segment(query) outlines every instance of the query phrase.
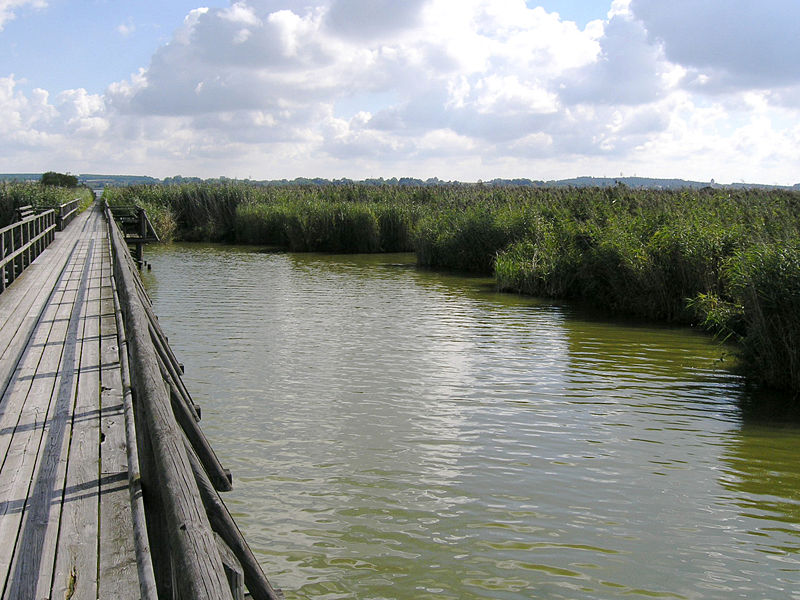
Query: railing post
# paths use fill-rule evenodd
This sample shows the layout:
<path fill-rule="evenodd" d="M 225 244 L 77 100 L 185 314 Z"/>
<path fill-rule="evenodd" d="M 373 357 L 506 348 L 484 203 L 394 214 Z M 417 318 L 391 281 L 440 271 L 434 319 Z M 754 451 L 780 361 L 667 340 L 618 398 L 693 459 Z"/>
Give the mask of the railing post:
<path fill-rule="evenodd" d="M 40 229 L 40 224 L 43 217 L 38 215 L 35 219 L 32 224 L 32 238 L 30 239 L 37 240 L 32 245 L 32 249 L 33 261 L 37 258 L 40 253 L 40 248 L 41 240 L 38 236 Z"/>
<path fill-rule="evenodd" d="M 8 272 L 8 283 L 13 282 L 16 268 L 16 258 L 13 258 L 9 264 L 10 268 Z M 9 254 L 13 254 L 15 249 L 15 240 L 16 232 L 13 228 L 9 233 L 9 238 L 10 245 Z"/>
<path fill-rule="evenodd" d="M 23 224 L 24 237 L 23 238 L 23 244 L 25 248 L 22 255 L 23 257 L 22 270 L 26 269 L 30 265 L 31 261 L 31 250 L 30 246 L 31 236 L 31 231 L 30 227 L 31 223 L 30 220 Z"/>
<path fill-rule="evenodd" d="M 34 219 L 28 220 L 27 229 L 27 247 L 27 263 L 25 266 L 26 268 L 31 265 L 34 259 L 34 251 L 32 242 L 34 238 L 32 231 L 34 227 Z"/>
<path fill-rule="evenodd" d="M 0 267 L 0 292 L 5 291 L 6 279 L 6 264 L 4 260 L 6 255 L 5 248 L 5 242 L 6 236 L 5 232 L 0 234 L 0 261 L 2 261 L 2 267 Z"/>
<path fill-rule="evenodd" d="M 145 209 L 138 206 L 137 211 L 139 231 L 139 239 L 144 240 L 147 236 L 147 219 Z M 143 254 L 143 249 L 144 243 L 141 241 L 136 243 L 136 254 L 135 259 L 138 266 L 141 269 L 144 263 Z"/>
<path fill-rule="evenodd" d="M 22 228 L 15 228 L 13 238 L 14 242 L 12 250 L 15 251 L 22 246 Z M 16 256 L 14 260 L 14 280 L 17 277 L 19 272 L 21 272 L 22 259 L 22 255 L 21 253 Z"/>

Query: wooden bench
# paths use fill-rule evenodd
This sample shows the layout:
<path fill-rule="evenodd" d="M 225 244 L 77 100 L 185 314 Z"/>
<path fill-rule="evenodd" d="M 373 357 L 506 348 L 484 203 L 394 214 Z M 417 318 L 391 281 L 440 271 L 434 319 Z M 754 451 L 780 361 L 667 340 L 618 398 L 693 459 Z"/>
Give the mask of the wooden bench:
<path fill-rule="evenodd" d="M 17 207 L 16 211 L 16 215 L 17 221 L 22 221 L 36 215 L 36 211 L 32 205 L 26 205 Z"/>

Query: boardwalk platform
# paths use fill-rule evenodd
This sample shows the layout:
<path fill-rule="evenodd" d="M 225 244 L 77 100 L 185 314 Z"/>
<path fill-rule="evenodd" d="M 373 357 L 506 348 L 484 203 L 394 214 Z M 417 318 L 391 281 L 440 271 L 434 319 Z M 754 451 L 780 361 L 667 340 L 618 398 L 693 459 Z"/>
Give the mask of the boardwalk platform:
<path fill-rule="evenodd" d="M 244 600 L 246 589 L 253 600 L 279 600 L 283 595 L 272 587 L 217 492 L 231 490 L 230 474 L 223 468 L 198 425 L 199 413 L 181 378 L 180 367 L 153 312 L 122 233 L 109 210 L 96 205 L 73 220 L 0 294 L 0 600 L 85 599 Z"/>
<path fill-rule="evenodd" d="M 0 579 L 3 599 L 82 598 L 138 598 L 140 593 L 131 514 L 120 364 L 111 275 L 112 269 L 107 227 L 102 212 L 97 208 L 78 217 L 0 297 L 0 475 Z"/>

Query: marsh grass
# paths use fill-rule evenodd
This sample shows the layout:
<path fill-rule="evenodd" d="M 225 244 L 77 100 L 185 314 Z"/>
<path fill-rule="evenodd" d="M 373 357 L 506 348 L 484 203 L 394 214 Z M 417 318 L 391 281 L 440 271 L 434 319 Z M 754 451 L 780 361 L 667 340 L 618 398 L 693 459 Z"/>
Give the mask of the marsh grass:
<path fill-rule="evenodd" d="M 195 185 L 120 188 L 105 191 L 112 202 L 137 203 L 158 214 L 158 225 L 183 240 L 231 241 L 279 247 L 294 251 L 358 252 L 415 251 L 420 265 L 494 274 L 500 289 L 553 298 L 574 298 L 588 301 L 610 312 L 705 327 L 721 337 L 739 342 L 754 375 L 769 385 L 800 390 L 800 249 L 800 192 L 717 189 L 672 191 L 632 190 L 623 186 L 604 189 L 491 188 L 473 184 L 435 187 L 373 186 L 292 186 L 263 188 L 241 184 Z"/>
<path fill-rule="evenodd" d="M 80 210 L 84 210 L 95 200 L 92 192 L 86 188 L 65 188 L 37 183 L 0 181 L 0 227 L 4 227 L 14 222 L 15 218 L 15 209 L 20 206 L 31 205 L 38 210 L 57 207 L 76 198 L 80 198 Z"/>

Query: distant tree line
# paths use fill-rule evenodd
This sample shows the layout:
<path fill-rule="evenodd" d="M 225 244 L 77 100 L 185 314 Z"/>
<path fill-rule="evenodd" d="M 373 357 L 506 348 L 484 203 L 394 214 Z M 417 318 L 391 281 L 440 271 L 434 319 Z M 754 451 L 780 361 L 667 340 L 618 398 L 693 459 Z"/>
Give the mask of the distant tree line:
<path fill-rule="evenodd" d="M 42 174 L 40 181 L 42 185 L 57 186 L 59 187 L 74 188 L 78 186 L 78 176 L 75 175 L 58 173 L 53 171 L 50 171 Z"/>

